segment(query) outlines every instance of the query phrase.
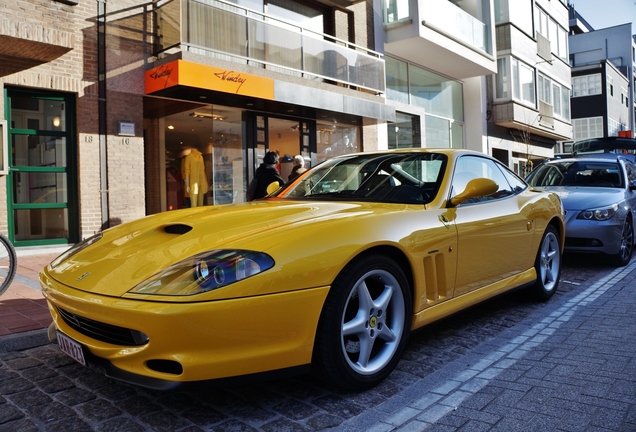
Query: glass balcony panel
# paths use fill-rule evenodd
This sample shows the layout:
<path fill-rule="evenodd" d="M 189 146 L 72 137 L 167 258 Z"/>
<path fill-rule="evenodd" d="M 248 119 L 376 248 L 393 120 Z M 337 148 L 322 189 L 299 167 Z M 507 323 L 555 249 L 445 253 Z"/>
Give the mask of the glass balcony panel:
<path fill-rule="evenodd" d="M 301 36 L 298 32 L 275 26 L 259 20 L 250 19 L 249 27 L 250 31 L 249 36 L 249 58 L 297 70 L 302 70 L 301 57 L 302 43 Z"/>
<path fill-rule="evenodd" d="M 325 78 L 382 93 L 385 91 L 384 62 L 380 54 L 335 38 L 308 30 L 289 22 L 285 22 L 260 13 L 220 1 L 210 0 L 180 0 L 166 3 L 157 9 L 159 28 L 164 32 L 158 47 L 158 53 L 176 46 L 202 54 L 211 53 L 228 55 L 247 60 L 253 60 L 274 67 L 303 72 L 310 76 Z M 174 3 L 179 3 L 183 9 L 180 14 Z M 181 35 L 177 37 L 177 28 L 181 29 Z"/>
<path fill-rule="evenodd" d="M 190 7 L 188 15 L 191 18 L 184 24 L 187 26 L 186 37 L 189 43 L 200 48 L 210 48 L 210 49 L 240 56 L 246 56 L 246 17 L 236 14 L 229 10 L 221 8 L 214 8 L 202 3 L 194 2 L 189 2 Z"/>
<path fill-rule="evenodd" d="M 425 21 L 452 36 L 470 45 L 483 51 L 486 51 L 486 25 L 471 15 L 447 0 L 430 0 L 425 3 L 420 1 L 420 9 Z"/>

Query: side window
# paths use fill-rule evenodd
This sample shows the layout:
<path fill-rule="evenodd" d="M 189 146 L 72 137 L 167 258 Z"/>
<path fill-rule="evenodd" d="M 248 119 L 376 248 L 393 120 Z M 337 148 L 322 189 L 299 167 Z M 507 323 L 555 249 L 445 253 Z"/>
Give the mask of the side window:
<path fill-rule="evenodd" d="M 496 182 L 499 188 L 493 195 L 472 198 L 464 202 L 464 204 L 478 203 L 490 201 L 513 195 L 515 193 L 512 189 L 506 178 L 496 163 L 489 159 L 476 156 L 463 156 L 457 162 L 454 172 L 453 177 L 451 194 L 454 196 L 464 191 L 469 181 L 476 178 L 488 178 Z"/>
<path fill-rule="evenodd" d="M 628 186 L 633 185 L 636 180 L 636 165 L 630 162 L 626 162 L 625 165 L 627 173 L 628 181 Z"/>
<path fill-rule="evenodd" d="M 497 165 L 501 170 L 503 174 L 511 188 L 514 193 L 519 193 L 527 188 L 527 185 L 524 180 L 523 180 L 513 172 L 506 168 L 505 166 L 497 164 Z"/>

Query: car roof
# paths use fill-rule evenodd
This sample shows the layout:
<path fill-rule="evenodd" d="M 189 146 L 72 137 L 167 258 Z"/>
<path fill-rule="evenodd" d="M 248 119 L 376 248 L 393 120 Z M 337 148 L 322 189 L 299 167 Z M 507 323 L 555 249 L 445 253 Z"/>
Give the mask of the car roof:
<path fill-rule="evenodd" d="M 584 160 L 588 161 L 592 160 L 601 161 L 614 161 L 625 160 L 635 164 L 636 159 L 636 155 L 630 154 L 601 153 L 590 153 L 588 154 L 581 154 L 567 157 L 563 157 L 552 159 L 547 160 L 544 162 L 548 164 L 551 163 L 563 162 L 576 161 L 580 161 Z"/>

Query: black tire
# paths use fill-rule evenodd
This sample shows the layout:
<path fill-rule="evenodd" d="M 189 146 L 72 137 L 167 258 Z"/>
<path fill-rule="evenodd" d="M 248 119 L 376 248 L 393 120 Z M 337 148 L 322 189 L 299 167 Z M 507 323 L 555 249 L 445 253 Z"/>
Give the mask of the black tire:
<path fill-rule="evenodd" d="M 376 386 L 388 376 L 396 366 L 407 343 L 412 319 L 412 296 L 407 279 L 399 264 L 384 255 L 368 255 L 352 261 L 341 273 L 333 283 L 324 305 L 317 330 L 314 354 L 314 365 L 327 380 L 338 386 L 354 390 L 362 390 Z"/>
<path fill-rule="evenodd" d="M 553 296 L 557 289 L 560 278 L 562 262 L 562 256 L 559 232 L 553 226 L 549 225 L 543 235 L 535 261 L 535 268 L 537 275 L 537 280 L 533 288 L 536 298 L 541 301 L 547 301 Z"/>
<path fill-rule="evenodd" d="M 621 244 L 618 253 L 609 257 L 612 264 L 618 267 L 626 266 L 631 260 L 633 251 L 634 239 L 633 223 L 630 217 L 627 217 L 623 226 L 621 237 Z"/>
<path fill-rule="evenodd" d="M 0 296 L 7 290 L 15 275 L 17 267 L 17 258 L 15 250 L 11 243 L 4 235 L 0 234 Z"/>

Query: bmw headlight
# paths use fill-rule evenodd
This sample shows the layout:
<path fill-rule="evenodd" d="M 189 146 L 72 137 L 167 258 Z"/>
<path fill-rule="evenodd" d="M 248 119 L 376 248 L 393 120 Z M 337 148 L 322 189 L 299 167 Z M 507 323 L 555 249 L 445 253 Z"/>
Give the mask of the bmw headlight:
<path fill-rule="evenodd" d="M 196 255 L 181 261 L 152 276 L 129 291 L 129 293 L 179 296 L 199 294 L 223 287 L 263 272 L 273 267 L 274 261 L 270 256 L 264 253 L 244 250 L 215 250 Z"/>
<path fill-rule="evenodd" d="M 50 268 L 53 269 L 60 265 L 60 264 L 68 259 L 72 256 L 84 249 L 93 244 L 102 238 L 102 233 L 100 232 L 76 244 L 64 252 L 56 258 L 50 263 Z"/>
<path fill-rule="evenodd" d="M 607 207 L 595 209 L 588 209 L 583 211 L 578 214 L 577 219 L 591 220 L 602 221 L 610 219 L 615 214 L 618 209 L 618 204 L 614 204 L 614 205 Z"/>

